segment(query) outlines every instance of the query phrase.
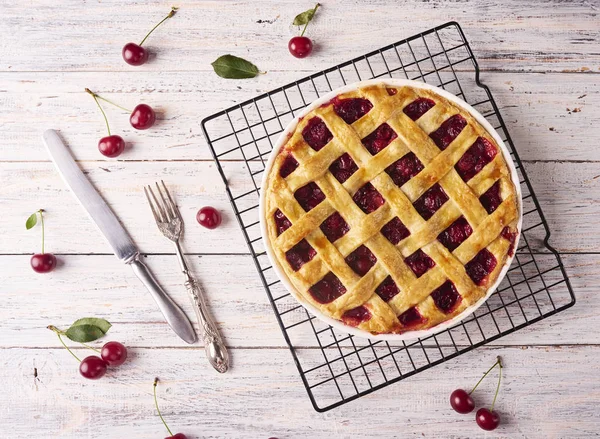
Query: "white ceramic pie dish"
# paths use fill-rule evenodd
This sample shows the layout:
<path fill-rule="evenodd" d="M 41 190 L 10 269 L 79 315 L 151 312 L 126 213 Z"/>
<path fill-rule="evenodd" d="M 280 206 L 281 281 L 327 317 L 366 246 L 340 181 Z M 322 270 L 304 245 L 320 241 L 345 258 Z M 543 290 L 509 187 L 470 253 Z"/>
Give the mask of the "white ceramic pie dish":
<path fill-rule="evenodd" d="M 300 119 L 316 108 L 326 103 L 340 94 L 351 92 L 362 87 L 383 84 L 398 88 L 407 86 L 429 90 L 442 96 L 472 115 L 493 138 L 499 146 L 508 167 L 517 196 L 518 219 L 517 226 L 517 236 L 513 245 L 516 252 L 520 238 L 523 218 L 522 195 L 517 172 L 509 151 L 499 135 L 487 120 L 476 110 L 468 104 L 454 95 L 440 88 L 418 81 L 402 79 L 387 79 L 383 80 L 371 80 L 358 82 L 336 89 L 316 100 L 300 112 L 281 134 L 270 155 L 264 172 L 261 187 L 265 187 L 267 178 L 280 149 L 286 144 L 290 135 L 295 129 Z M 450 319 L 428 329 L 409 331 L 399 334 L 374 334 L 345 324 L 324 314 L 311 304 L 305 301 L 289 280 L 272 251 L 267 231 L 265 217 L 265 204 L 264 191 L 261 191 L 259 203 L 259 216 L 261 232 L 265 244 L 266 252 L 276 274 L 291 295 L 305 308 L 322 321 L 341 331 L 360 337 L 375 340 L 400 341 L 426 337 L 449 328 L 473 313 L 490 297 L 504 278 L 512 262 L 514 255 L 509 255 L 496 281 L 488 290 L 485 296 L 461 313 Z"/>

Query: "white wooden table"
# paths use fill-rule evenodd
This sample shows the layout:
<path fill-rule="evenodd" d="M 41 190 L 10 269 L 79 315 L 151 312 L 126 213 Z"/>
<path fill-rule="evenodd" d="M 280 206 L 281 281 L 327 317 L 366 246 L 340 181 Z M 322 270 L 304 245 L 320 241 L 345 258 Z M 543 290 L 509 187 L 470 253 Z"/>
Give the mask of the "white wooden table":
<path fill-rule="evenodd" d="M 170 2 L 76 1 L 33 0 L 28 2 L 3 2 L 0 6 L 0 354 L 0 437 L 41 438 L 160 438 L 166 436 L 152 402 L 152 380 L 161 377 L 160 402 L 171 427 L 193 438 L 299 438 L 484 437 L 471 416 L 460 416 L 450 409 L 447 396 L 457 387 L 469 388 L 498 354 L 505 358 L 505 378 L 497 405 L 504 423 L 486 437 L 596 437 L 600 429 L 600 347 L 598 343 L 600 287 L 600 128 L 600 53 L 600 5 L 594 1 L 551 2 L 491 1 L 460 3 L 440 1 L 325 1 L 308 33 L 318 45 L 315 54 L 303 60 L 292 59 L 287 50 L 293 15 L 311 6 L 311 2 L 257 0 L 180 2 L 181 11 L 150 38 L 147 45 L 157 55 L 144 67 L 129 67 L 120 56 L 125 42 L 139 40 L 170 8 Z M 483 81 L 491 87 L 550 224 L 553 244 L 562 254 L 579 302 L 572 309 L 323 415 L 313 411 L 259 280 L 199 126 L 203 118 L 227 106 L 449 20 L 459 20 L 480 63 Z M 140 188 L 162 178 L 173 188 L 187 225 L 185 246 L 230 349 L 233 365 L 229 374 L 217 375 L 206 363 L 202 346 L 188 346 L 175 336 L 138 280 L 110 254 L 109 247 L 60 180 L 39 142 L 42 130 L 51 127 L 59 129 L 87 174 L 130 231 L 162 285 L 189 315 L 193 316 L 171 244 L 157 233 Z M 78 317 L 103 316 L 114 324 L 107 338 L 128 345 L 131 360 L 98 382 L 85 381 L 77 372 L 77 365 L 46 326 L 66 326 Z M 159 124 L 147 132 L 134 132 L 126 114 L 109 109 L 112 129 L 133 145 L 117 160 L 103 158 L 95 147 L 105 128 L 86 86 L 128 107 L 143 101 L 162 111 Z M 46 249 L 60 256 L 60 267 L 49 275 L 37 275 L 29 267 L 30 254 L 39 248 L 39 230 L 26 232 L 25 218 L 38 208 L 46 209 Z M 209 63 L 225 52 L 243 56 L 269 73 L 252 80 L 225 80 L 215 76 Z M 211 232 L 194 223 L 197 209 L 210 204 L 224 212 L 224 225 Z M 480 402 L 492 402 L 494 377 L 481 387 Z"/>

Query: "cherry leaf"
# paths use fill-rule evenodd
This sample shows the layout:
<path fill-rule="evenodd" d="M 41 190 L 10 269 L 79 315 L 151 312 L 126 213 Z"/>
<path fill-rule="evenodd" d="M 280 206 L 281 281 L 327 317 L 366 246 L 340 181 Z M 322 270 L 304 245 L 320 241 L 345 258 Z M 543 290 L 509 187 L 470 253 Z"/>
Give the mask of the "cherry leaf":
<path fill-rule="evenodd" d="M 37 212 L 31 214 L 26 221 L 26 229 L 29 230 L 34 227 L 37 223 Z"/>
<path fill-rule="evenodd" d="M 244 79 L 256 77 L 259 73 L 258 68 L 250 62 L 233 55 L 228 54 L 219 57 L 211 64 L 216 74 L 222 78 L 231 79 Z"/>
<path fill-rule="evenodd" d="M 319 5 L 317 3 L 317 6 L 301 13 L 297 15 L 294 19 L 293 24 L 294 25 L 298 26 L 305 25 L 310 22 L 313 18 Z"/>
<path fill-rule="evenodd" d="M 73 323 L 69 329 L 64 334 L 72 341 L 83 343 L 94 341 L 104 336 L 108 331 L 112 325 L 107 321 L 100 318 L 82 318 Z"/>

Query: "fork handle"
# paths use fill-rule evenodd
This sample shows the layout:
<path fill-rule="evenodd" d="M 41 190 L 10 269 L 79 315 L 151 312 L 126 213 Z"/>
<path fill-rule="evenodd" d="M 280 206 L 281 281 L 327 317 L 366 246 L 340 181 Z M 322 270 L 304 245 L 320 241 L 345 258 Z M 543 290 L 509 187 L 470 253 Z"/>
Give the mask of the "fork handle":
<path fill-rule="evenodd" d="M 196 313 L 201 330 L 202 336 L 205 346 L 206 355 L 211 365 L 220 373 L 225 373 L 229 367 L 229 356 L 226 348 L 216 326 L 207 309 L 203 293 L 199 284 L 186 270 L 184 273 L 186 280 L 185 285 L 188 291 Z"/>

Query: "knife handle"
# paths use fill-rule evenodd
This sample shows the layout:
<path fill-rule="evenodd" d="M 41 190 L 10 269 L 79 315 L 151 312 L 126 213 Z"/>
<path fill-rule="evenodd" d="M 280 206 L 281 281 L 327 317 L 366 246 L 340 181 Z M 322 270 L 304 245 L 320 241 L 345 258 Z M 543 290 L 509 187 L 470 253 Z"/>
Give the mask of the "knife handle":
<path fill-rule="evenodd" d="M 129 264 L 130 264 L 135 274 L 142 282 L 151 294 L 165 318 L 167 322 L 177 335 L 186 342 L 192 345 L 196 340 L 196 334 L 192 325 L 186 315 L 172 299 L 166 293 L 157 282 L 145 264 L 140 259 L 138 254 Z"/>

